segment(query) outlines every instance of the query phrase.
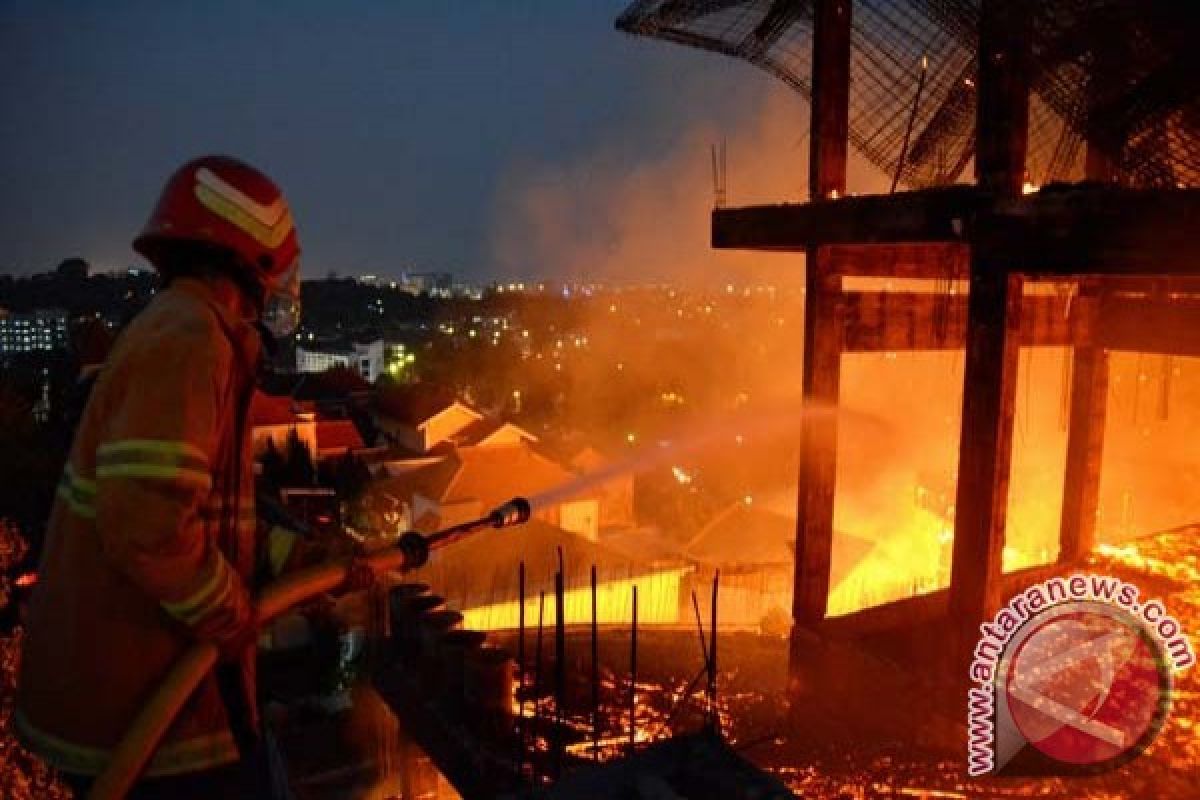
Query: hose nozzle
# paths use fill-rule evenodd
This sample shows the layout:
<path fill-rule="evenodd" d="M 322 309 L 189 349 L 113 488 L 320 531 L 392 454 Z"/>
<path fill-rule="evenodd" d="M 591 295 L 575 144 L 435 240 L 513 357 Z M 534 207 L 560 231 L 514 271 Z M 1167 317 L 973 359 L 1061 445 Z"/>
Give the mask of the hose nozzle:
<path fill-rule="evenodd" d="M 531 516 L 531 505 L 525 497 L 515 497 L 489 513 L 486 518 L 489 524 L 496 528 L 510 527 L 528 522 Z"/>

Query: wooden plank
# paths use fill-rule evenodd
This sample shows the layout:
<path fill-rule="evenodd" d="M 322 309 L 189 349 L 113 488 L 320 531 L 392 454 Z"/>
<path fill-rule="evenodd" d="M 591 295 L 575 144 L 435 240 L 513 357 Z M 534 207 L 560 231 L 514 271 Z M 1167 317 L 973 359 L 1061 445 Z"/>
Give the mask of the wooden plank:
<path fill-rule="evenodd" d="M 1200 229 L 1200 189 L 1155 189 L 1139 190 L 1091 184 L 1059 190 L 1048 190 L 998 203 L 994 213 L 981 215 L 971 234 L 974 246 L 984 252 L 986 267 L 1017 269 L 1030 274 L 1053 275 L 1093 274 L 1102 275 L 1200 275 L 1200 255 L 1196 247 L 1195 232 Z"/>
<path fill-rule="evenodd" d="M 1200 295 L 1158 297 L 1105 293 L 1097 295 L 1080 295 L 1071 300 L 1053 295 L 1032 295 L 1021 301 L 1021 319 L 1015 342 L 1022 347 L 1082 347 L 1093 342 L 1103 349 L 1170 355 L 1200 356 Z M 842 353 L 880 353 L 886 351 L 959 349 L 966 346 L 966 294 L 947 295 L 914 291 L 847 291 L 842 299 Z M 1090 305 L 1097 306 L 1091 314 L 1084 310 Z"/>
<path fill-rule="evenodd" d="M 1115 295 L 1106 293 L 1100 303 L 1100 322 L 1096 331 L 1096 343 L 1107 349 L 1171 355 L 1200 357 L 1200 297 L 1190 296 L 1175 299 L 1151 296 L 1137 297 Z"/>
<path fill-rule="evenodd" d="M 1092 343 L 1073 349 L 1068 436 L 1060 532 L 1059 563 L 1069 564 L 1081 561 L 1094 547 L 1107 403 L 1109 372 L 1109 356 L 1106 350 Z M 1081 296 L 1089 296 L 1094 300 L 1084 306 L 1090 328 L 1098 328 L 1101 304 L 1095 301 L 1098 291 L 1096 282 L 1089 282 L 1083 286 Z"/>
<path fill-rule="evenodd" d="M 844 258 L 847 274 L 926 277 L 914 257 L 921 247 L 940 242 L 948 249 L 968 242 L 981 253 L 981 266 L 991 269 L 1011 269 L 1037 275 L 1175 275 L 1191 280 L 1200 275 L 1200 259 L 1193 232 L 1200 229 L 1200 189 L 1129 189 L 1111 185 L 1082 184 L 1060 189 L 1047 189 L 1031 195 L 998 199 L 982 194 L 975 187 L 951 187 L 885 195 L 853 197 L 808 203 L 714 210 L 712 218 L 712 247 L 720 249 L 799 251 L 815 245 L 907 245 L 911 252 L 863 249 Z"/>
<path fill-rule="evenodd" d="M 952 242 L 965 242 L 967 219 L 985 205 L 985 200 L 974 186 L 954 186 L 884 195 L 868 195 L 816 201 L 804 204 L 785 204 L 714 210 L 712 214 L 712 247 L 720 249 L 772 250 L 797 252 L 818 244 L 846 244 Z"/>
<path fill-rule="evenodd" d="M 950 295 L 918 292 L 863 292 L 845 292 L 843 303 L 843 353 L 857 353 L 960 349 L 966 346 L 967 299 L 965 294 Z M 1077 301 L 1070 303 L 1064 298 L 1044 295 L 1024 297 L 1017 341 L 1018 346 L 1072 346 L 1082 344 L 1086 333 L 1080 322 Z"/>
<path fill-rule="evenodd" d="M 901 279 L 964 280 L 969 277 L 969 246 L 958 243 L 928 242 L 920 243 L 903 242 L 896 243 L 865 245 L 824 245 L 830 252 L 837 271 L 843 276 L 896 278 Z"/>

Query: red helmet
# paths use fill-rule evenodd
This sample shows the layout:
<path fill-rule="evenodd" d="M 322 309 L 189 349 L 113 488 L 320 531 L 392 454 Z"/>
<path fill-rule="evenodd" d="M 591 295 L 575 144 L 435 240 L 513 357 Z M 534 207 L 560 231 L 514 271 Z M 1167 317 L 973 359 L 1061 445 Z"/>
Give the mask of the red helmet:
<path fill-rule="evenodd" d="M 157 267 L 162 268 L 161 260 L 169 247 L 182 242 L 195 242 L 214 245 L 231 251 L 265 288 L 272 289 L 295 281 L 299 248 L 291 213 L 280 189 L 269 177 L 248 164 L 228 156 L 205 156 L 186 163 L 169 178 L 155 208 L 142 232 L 133 242 L 134 249 Z"/>

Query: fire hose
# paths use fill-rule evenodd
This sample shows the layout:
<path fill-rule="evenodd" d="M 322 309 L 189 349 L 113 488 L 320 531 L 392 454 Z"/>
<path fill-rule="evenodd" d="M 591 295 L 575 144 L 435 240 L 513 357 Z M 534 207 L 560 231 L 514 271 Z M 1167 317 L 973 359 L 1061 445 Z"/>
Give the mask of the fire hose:
<path fill-rule="evenodd" d="M 125 797 L 134 784 L 182 707 L 216 663 L 219 652 L 214 644 L 205 642 L 192 645 L 176 662 L 132 723 L 113 752 L 111 760 L 92 786 L 89 796 L 92 800 L 114 800 Z M 428 536 L 410 532 L 401 537 L 397 546 L 377 551 L 360 559 L 376 573 L 417 568 L 423 564 L 429 551 L 446 546 L 470 534 L 489 528 L 503 528 L 528 522 L 531 512 L 529 501 L 523 498 L 514 498 L 482 517 L 441 530 Z M 342 586 L 353 560 L 345 559 L 296 570 L 266 587 L 259 596 L 255 608 L 259 624 L 268 623 L 291 608 Z"/>

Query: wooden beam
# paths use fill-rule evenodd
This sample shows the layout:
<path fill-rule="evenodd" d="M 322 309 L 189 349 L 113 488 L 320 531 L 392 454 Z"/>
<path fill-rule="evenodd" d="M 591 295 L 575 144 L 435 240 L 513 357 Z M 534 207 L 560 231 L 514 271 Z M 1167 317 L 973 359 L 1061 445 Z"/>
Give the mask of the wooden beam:
<path fill-rule="evenodd" d="M 833 518 L 836 475 L 837 417 L 829 411 L 835 408 L 839 400 L 842 332 L 843 328 L 841 278 L 810 265 L 806 296 L 803 391 L 806 414 L 802 422 L 797 505 L 798 509 L 793 604 L 793 617 L 796 624 L 813 628 L 825 618 L 830 581 L 833 541 Z"/>
<path fill-rule="evenodd" d="M 967 299 L 965 294 L 951 295 L 914 292 L 864 292 L 845 292 L 843 303 L 844 336 L 842 350 L 846 353 L 962 349 L 966 342 Z M 1084 343 L 1085 331 L 1080 325 L 1077 304 L 1052 295 L 1024 296 L 1016 342 L 1020 346 L 1071 346 Z"/>
<path fill-rule="evenodd" d="M 951 572 L 951 612 L 971 631 L 999 605 L 999 579 L 1001 575 L 1018 362 L 1017 334 L 1020 327 L 1022 278 L 984 270 L 973 276 L 968 301 L 967 339 L 954 536 Z"/>
<path fill-rule="evenodd" d="M 949 608 L 959 626 L 955 648 L 966 655 L 977 633 L 977 625 L 999 606 L 1018 360 L 1017 336 L 1020 328 L 1023 279 L 989 263 L 977 245 L 972 247 L 971 274 L 968 303 L 963 401 Z M 980 19 L 976 165 L 979 184 L 1001 198 L 1019 197 L 1022 185 L 1028 134 L 1028 36 L 1024 35 L 1030 14 L 1027 0 L 982 0 Z"/>
<path fill-rule="evenodd" d="M 976 175 L 979 186 L 1000 196 L 1018 196 L 1024 181 L 1028 134 L 1030 74 L 1029 32 L 1032 15 L 1029 0 L 982 0 L 980 11 L 978 89 L 976 124 Z"/>
<path fill-rule="evenodd" d="M 819 200 L 846 194 L 847 153 L 849 140 L 849 79 L 852 0 L 815 0 L 813 43 L 813 72 L 810 120 L 809 192 L 811 200 Z"/>
<path fill-rule="evenodd" d="M 947 242 L 965 242 L 967 220 L 983 206 L 984 200 L 975 187 L 954 186 L 884 195 L 868 195 L 816 201 L 805 204 L 788 204 L 713 210 L 712 215 L 712 247 L 720 249 L 774 250 L 798 252 L 817 244 L 853 244 Z"/>
<path fill-rule="evenodd" d="M 913 243 L 899 243 L 859 245 L 824 245 L 830 252 L 840 274 L 844 276 L 878 277 L 913 279 L 966 280 L 969 276 L 969 249 L 967 245 L 956 243 L 933 242 Z"/>
<path fill-rule="evenodd" d="M 1200 295 L 1175 299 L 1151 296 L 1143 297 L 1122 296 L 1107 293 L 1102 296 L 1095 339 L 1098 345 L 1107 349 L 1160 354 L 1200 357 Z"/>
<path fill-rule="evenodd" d="M 1094 547 L 1106 415 L 1109 373 L 1109 354 L 1103 347 L 1088 344 L 1073 348 L 1069 425 L 1061 518 L 1059 563 L 1069 564 L 1081 561 Z M 1087 326 L 1092 329 L 1104 327 L 1100 320 L 1101 304 L 1097 301 L 1098 285 L 1094 281 L 1083 284 L 1080 297 L 1090 297 L 1092 301 L 1084 305 Z"/>
<path fill-rule="evenodd" d="M 809 203 L 714 210 L 712 218 L 712 246 L 719 249 L 798 251 L 816 245 L 909 247 L 909 253 L 862 250 L 858 258 L 847 259 L 848 274 L 880 274 L 886 272 L 889 258 L 907 264 L 906 271 L 920 272 L 914 257 L 922 247 L 942 242 L 943 255 L 930 254 L 944 263 L 955 246 L 967 243 L 980 252 L 983 268 L 1049 275 L 1157 275 L 1200 276 L 1200 252 L 1193 233 L 1200 228 L 1200 189 L 1132 189 L 1092 183 L 1004 198 L 980 193 L 975 187 L 951 187 L 885 195 L 853 197 Z"/>
<path fill-rule="evenodd" d="M 971 234 L 974 247 L 982 251 L 987 269 L 1015 268 L 1030 274 L 1059 275 L 1087 274 L 1200 276 L 1200 250 L 1197 246 L 1195 232 L 1200 229 L 1200 189 L 1151 189 L 1141 190 L 1086 184 L 1061 190 L 1048 190 L 998 203 L 993 213 L 981 215 Z"/>
<path fill-rule="evenodd" d="M 833 544 L 833 521 L 837 444 L 837 421 L 835 413 L 820 413 L 837 408 L 840 380 L 840 366 L 842 281 L 828 254 L 815 246 L 807 248 L 803 382 L 802 391 L 806 413 L 802 422 L 797 507 L 798 513 L 793 595 L 793 629 L 790 646 L 790 676 L 795 682 L 802 660 L 803 628 L 813 629 L 826 617 Z M 810 194 L 815 198 L 844 193 L 847 167 L 851 12 L 851 0 L 816 0 L 814 15 L 813 94 L 810 145 Z"/>

